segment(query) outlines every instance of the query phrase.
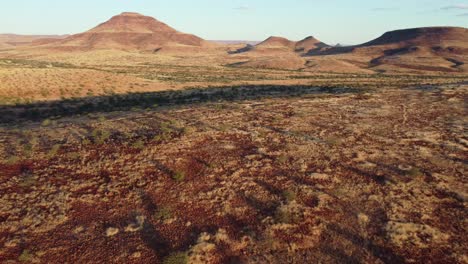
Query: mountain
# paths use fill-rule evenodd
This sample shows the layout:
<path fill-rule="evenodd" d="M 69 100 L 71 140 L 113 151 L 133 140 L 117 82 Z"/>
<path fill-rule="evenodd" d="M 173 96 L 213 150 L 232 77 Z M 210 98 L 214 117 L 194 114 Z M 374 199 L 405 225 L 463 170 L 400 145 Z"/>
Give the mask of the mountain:
<path fill-rule="evenodd" d="M 332 58 L 354 63 L 354 65 L 365 65 L 366 68 L 381 72 L 391 71 L 392 72 L 412 72 L 417 73 L 424 72 L 466 72 L 468 69 L 466 65 L 468 62 L 468 29 L 457 27 L 426 27 L 424 28 L 416 28 L 397 30 L 384 33 L 383 35 L 371 41 L 359 45 L 342 47 L 334 47 L 317 50 L 310 50 L 306 55 L 313 56 L 333 56 Z"/>
<path fill-rule="evenodd" d="M 272 36 L 260 43 L 255 46 L 252 50 L 265 52 L 266 51 L 272 52 L 279 51 L 291 51 L 299 53 L 306 53 L 310 51 L 310 50 L 314 50 L 323 48 L 328 47 L 328 45 L 318 40 L 311 36 L 308 37 L 300 41 L 292 41 L 288 39 L 281 37 Z"/>
<path fill-rule="evenodd" d="M 157 51 L 163 48 L 180 48 L 180 49 L 192 47 L 211 47 L 215 44 L 204 40 L 194 35 L 182 33 L 159 21 L 153 18 L 136 13 L 129 13 L 127 12 L 113 17 L 109 20 L 86 32 L 70 36 L 60 41 L 50 43 L 51 47 L 73 50 L 113 49 L 124 50 L 153 51 Z"/>
<path fill-rule="evenodd" d="M 451 72 L 467 72 L 466 64 L 468 61 L 468 29 L 464 28 L 448 27 L 432 27 L 430 28 L 419 28 L 400 30 L 388 32 L 376 39 L 358 46 L 357 52 L 361 49 L 364 53 L 377 54 L 370 62 L 370 66 L 376 69 L 381 69 L 385 70 L 397 67 L 401 69 L 428 71 Z"/>
<path fill-rule="evenodd" d="M 262 42 L 256 45 L 257 50 L 258 49 L 263 48 L 277 48 L 294 49 L 295 45 L 295 42 L 282 37 L 272 36 Z"/>
<path fill-rule="evenodd" d="M 295 47 L 295 51 L 298 52 L 304 52 L 306 53 L 310 51 L 310 50 L 314 50 L 328 47 L 330 46 L 322 42 L 311 36 L 308 37 L 296 43 Z"/>
<path fill-rule="evenodd" d="M 242 54 L 243 56 L 247 56 L 247 60 L 231 64 L 231 66 L 239 67 L 262 68 L 278 69 L 297 70 L 305 68 L 306 61 L 301 57 L 311 50 L 320 50 L 329 47 L 328 45 L 310 36 L 300 41 L 292 41 L 286 38 L 274 36 L 272 36 L 255 46 L 249 45 L 230 53 L 233 54 Z"/>

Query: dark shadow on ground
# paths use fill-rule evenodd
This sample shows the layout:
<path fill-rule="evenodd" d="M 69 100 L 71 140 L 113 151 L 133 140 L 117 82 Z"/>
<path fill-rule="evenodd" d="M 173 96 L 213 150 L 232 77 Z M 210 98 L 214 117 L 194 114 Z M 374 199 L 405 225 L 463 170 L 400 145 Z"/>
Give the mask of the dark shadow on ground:
<path fill-rule="evenodd" d="M 141 109 L 165 106 L 190 105 L 222 101 L 231 102 L 236 101 L 269 98 L 294 97 L 303 95 L 314 94 L 335 94 L 356 93 L 360 89 L 339 87 L 319 87 L 299 85 L 292 86 L 278 85 L 247 85 L 245 86 L 217 87 L 209 88 L 196 88 L 174 91 L 165 91 L 125 94 L 119 94 L 104 96 L 88 97 L 56 101 L 42 102 L 11 106 L 0 106 L 0 123 L 15 123 L 25 121 L 37 121 L 54 117 L 62 117 L 94 113 L 100 113 L 118 111 L 125 111 L 135 109 Z"/>
<path fill-rule="evenodd" d="M 247 44 L 246 46 L 236 50 L 232 51 L 228 51 L 228 54 L 238 54 L 247 52 L 253 50 L 255 46 L 250 44 Z"/>
<path fill-rule="evenodd" d="M 344 228 L 336 224 L 329 224 L 327 227 L 328 232 L 332 234 L 332 237 L 346 240 L 350 242 L 357 247 L 364 249 L 384 263 L 406 263 L 405 259 L 401 256 L 396 253 L 389 247 L 384 247 L 379 245 L 375 243 L 371 240 L 365 238 L 359 234 L 354 232 L 349 229 Z M 323 252 L 329 254 L 333 256 L 342 263 L 361 263 L 356 257 L 350 256 L 343 252 L 339 252 L 339 248 L 328 248 L 329 243 L 324 243 Z"/>

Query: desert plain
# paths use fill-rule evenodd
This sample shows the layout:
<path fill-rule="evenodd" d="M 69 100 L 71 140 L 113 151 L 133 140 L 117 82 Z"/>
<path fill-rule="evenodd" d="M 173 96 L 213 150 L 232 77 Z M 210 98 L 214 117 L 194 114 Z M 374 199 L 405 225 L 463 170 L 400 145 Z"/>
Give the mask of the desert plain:
<path fill-rule="evenodd" d="M 85 33 L 62 36 L 2 36 L 0 40 L 0 263 L 467 263 L 467 163 L 468 29 L 443 27 L 400 30 L 386 33 L 376 40 L 350 47 L 330 46 L 310 36 L 299 42 L 275 36 L 257 44 L 219 43 L 176 31 L 162 22 L 136 13 L 123 13 Z"/>

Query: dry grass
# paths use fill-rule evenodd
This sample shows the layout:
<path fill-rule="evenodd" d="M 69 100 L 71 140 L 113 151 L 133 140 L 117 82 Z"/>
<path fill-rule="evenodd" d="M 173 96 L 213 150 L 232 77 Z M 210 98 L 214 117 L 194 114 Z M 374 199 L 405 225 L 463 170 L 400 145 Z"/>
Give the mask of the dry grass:
<path fill-rule="evenodd" d="M 66 262 L 185 263 L 312 263 L 401 263 L 406 262 L 463 263 L 467 246 L 464 227 L 467 180 L 465 175 L 467 143 L 465 133 L 466 117 L 467 75 L 397 75 L 312 72 L 308 71 L 237 68 L 225 65 L 245 60 L 241 55 L 221 57 L 219 53 L 174 56 L 108 51 L 98 51 L 76 54 L 44 54 L 37 51 L 13 50 L 0 55 L 0 125 L 0 262 L 17 261 Z"/>
<path fill-rule="evenodd" d="M 467 181 L 465 174 L 466 140 L 463 133 L 465 119 L 464 102 L 468 87 L 464 85 L 440 85 L 435 89 L 402 89 L 397 78 L 395 88 L 370 89 L 364 97 L 349 89 L 341 93 L 308 93 L 285 97 L 265 93 L 255 99 L 229 100 L 229 93 L 225 93 L 225 102 L 196 102 L 146 109 L 94 113 L 36 122 L 23 121 L 2 126 L 0 130 L 0 192 L 0 242 L 5 246 L 0 249 L 0 259 L 7 260 L 33 258 L 40 261 L 119 262 L 131 260 L 137 262 L 176 263 L 183 261 L 198 261 L 203 263 L 252 262 L 284 263 L 293 258 L 302 263 L 317 261 L 336 263 L 359 261 L 367 263 L 416 261 L 462 262 L 467 243 L 463 230 Z M 139 219 L 138 228 L 126 228 L 135 225 L 135 219 Z M 120 231 L 107 236 L 108 229 Z M 450 79 L 436 78 L 434 82 Z"/>

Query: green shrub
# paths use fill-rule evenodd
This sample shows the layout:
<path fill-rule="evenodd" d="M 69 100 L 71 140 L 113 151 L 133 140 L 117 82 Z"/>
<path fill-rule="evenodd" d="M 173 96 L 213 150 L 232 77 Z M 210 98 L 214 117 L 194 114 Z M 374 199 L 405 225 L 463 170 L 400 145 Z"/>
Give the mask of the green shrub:
<path fill-rule="evenodd" d="M 181 171 L 178 171 L 174 173 L 172 177 L 172 179 L 178 182 L 182 182 L 185 178 L 185 173 Z"/>

